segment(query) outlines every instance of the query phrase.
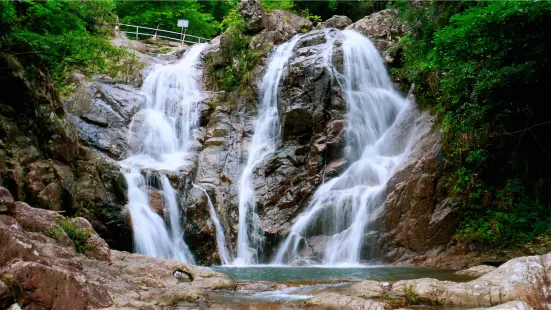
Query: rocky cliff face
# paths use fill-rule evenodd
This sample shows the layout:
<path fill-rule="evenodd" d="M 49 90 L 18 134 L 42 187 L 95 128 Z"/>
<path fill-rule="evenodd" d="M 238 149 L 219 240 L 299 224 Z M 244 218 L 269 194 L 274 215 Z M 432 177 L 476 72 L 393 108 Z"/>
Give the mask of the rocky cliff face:
<path fill-rule="evenodd" d="M 119 174 L 119 168 L 82 144 L 70 114 L 68 114 L 56 90 L 47 77 L 38 69 L 10 56 L 2 55 L 1 59 L 2 75 L 0 86 L 4 94 L 13 94 L 0 99 L 0 172 L 0 183 L 11 191 L 17 200 L 26 201 L 41 208 L 53 210 L 69 215 L 85 216 L 108 241 L 112 245 L 122 249 L 131 249 L 131 237 L 125 217 L 121 212 L 124 201 L 124 187 Z"/>
<path fill-rule="evenodd" d="M 123 252 L 111 250 L 103 239 L 99 237 L 88 221 L 83 218 L 66 219 L 56 211 L 33 208 L 22 202 L 15 202 L 9 191 L 0 186 L 0 219 L 0 248 L 2 252 L 0 259 L 0 308 L 7 309 L 12 303 L 17 303 L 27 309 L 80 309 L 113 307 L 158 309 L 174 305 L 196 306 L 205 299 L 205 289 L 231 289 L 235 287 L 235 281 L 226 276 L 205 268 Z"/>

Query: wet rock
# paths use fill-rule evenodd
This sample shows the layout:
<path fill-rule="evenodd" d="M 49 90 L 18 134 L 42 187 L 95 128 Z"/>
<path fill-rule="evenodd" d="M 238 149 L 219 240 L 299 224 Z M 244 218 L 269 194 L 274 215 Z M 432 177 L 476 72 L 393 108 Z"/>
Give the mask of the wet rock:
<path fill-rule="evenodd" d="M 315 29 L 332 28 L 343 29 L 352 24 L 352 20 L 346 16 L 340 15 L 335 15 L 323 22 L 318 24 Z"/>
<path fill-rule="evenodd" d="M 447 243 L 453 234 L 457 224 L 450 203 L 442 202 L 440 206 L 436 208 L 435 198 L 436 192 L 434 187 L 441 175 L 440 142 L 440 136 L 438 132 L 431 129 L 435 119 L 428 114 L 413 110 L 412 115 L 419 132 L 418 138 L 412 138 L 417 142 L 413 145 L 409 156 L 389 181 L 387 187 L 387 197 L 382 207 L 377 212 L 373 212 L 370 216 L 371 221 L 370 228 L 379 232 L 378 240 L 373 242 L 379 246 L 369 248 L 367 255 L 374 259 L 383 257 L 387 260 L 392 262 L 409 260 L 417 254 Z M 405 140 L 396 135 L 397 141 Z M 389 154 L 393 154 L 394 150 L 388 150 Z M 411 128 L 405 131 L 412 132 Z"/>
<path fill-rule="evenodd" d="M 392 309 L 388 304 L 371 300 L 368 300 L 357 297 L 347 296 L 342 294 L 329 292 L 330 293 L 322 293 L 314 296 L 306 301 L 307 304 L 311 306 L 324 308 L 335 309 L 343 309 L 358 310 L 362 309 L 369 310 L 367 309 L 377 310 Z"/>
<path fill-rule="evenodd" d="M 479 265 L 463 270 L 461 270 L 454 273 L 458 275 L 463 275 L 475 277 L 479 277 L 491 272 L 498 268 L 497 267 L 486 265 Z"/>
<path fill-rule="evenodd" d="M 386 9 L 367 16 L 346 27 L 346 29 L 355 30 L 370 38 L 374 44 L 383 56 L 383 59 L 389 64 L 394 66 L 400 63 L 400 52 L 394 48 L 402 37 L 407 33 L 405 25 L 397 19 L 397 11 L 393 9 Z"/>
<path fill-rule="evenodd" d="M 266 15 L 263 7 L 259 0 L 241 0 L 238 7 L 238 11 L 244 19 L 249 26 L 249 32 L 256 33 L 264 29 L 265 25 L 265 19 Z"/>
<path fill-rule="evenodd" d="M 149 194 L 149 204 L 153 211 L 163 218 L 164 218 L 164 210 L 162 193 L 159 191 L 154 189 L 150 189 Z"/>

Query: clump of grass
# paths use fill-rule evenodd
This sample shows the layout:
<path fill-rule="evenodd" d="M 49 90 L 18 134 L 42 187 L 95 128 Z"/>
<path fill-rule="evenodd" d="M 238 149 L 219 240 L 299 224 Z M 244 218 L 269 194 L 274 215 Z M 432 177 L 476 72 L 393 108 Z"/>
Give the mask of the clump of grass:
<path fill-rule="evenodd" d="M 406 304 L 411 305 L 415 305 L 419 303 L 419 295 L 415 289 L 413 285 L 407 285 L 405 289 L 405 296 Z"/>
<path fill-rule="evenodd" d="M 74 220 L 67 219 L 60 221 L 60 227 L 66 232 L 69 237 L 73 242 L 77 252 L 82 253 L 86 250 L 88 245 L 87 242 L 90 237 L 89 232 L 82 228 L 78 226 L 78 225 Z"/>
<path fill-rule="evenodd" d="M 55 240 L 59 240 L 63 234 L 63 230 L 59 227 L 48 227 L 44 232 L 45 235 Z"/>

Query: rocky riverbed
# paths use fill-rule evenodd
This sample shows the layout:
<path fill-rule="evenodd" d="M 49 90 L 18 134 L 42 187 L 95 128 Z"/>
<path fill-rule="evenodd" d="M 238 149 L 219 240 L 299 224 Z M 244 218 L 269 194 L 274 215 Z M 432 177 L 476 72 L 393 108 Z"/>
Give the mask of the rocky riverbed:
<path fill-rule="evenodd" d="M 84 218 L 66 218 L 58 212 L 31 207 L 25 203 L 14 201 L 8 189 L 0 188 L 0 267 L 0 307 L 7 308 L 15 303 L 25 309 L 41 309 L 130 308 L 143 309 L 160 309 L 171 306 L 195 308 L 234 309 L 253 307 L 272 309 L 392 309 L 428 305 L 448 309 L 452 307 L 470 308 L 491 307 L 495 309 L 548 309 L 550 305 L 551 254 L 515 258 L 497 268 L 490 266 L 479 266 L 457 273 L 456 281 L 428 278 L 400 280 L 382 281 L 367 280 L 329 281 L 237 281 L 226 275 L 208 268 L 148 257 L 142 255 L 112 250 Z M 479 277 L 468 282 L 466 277 Z"/>

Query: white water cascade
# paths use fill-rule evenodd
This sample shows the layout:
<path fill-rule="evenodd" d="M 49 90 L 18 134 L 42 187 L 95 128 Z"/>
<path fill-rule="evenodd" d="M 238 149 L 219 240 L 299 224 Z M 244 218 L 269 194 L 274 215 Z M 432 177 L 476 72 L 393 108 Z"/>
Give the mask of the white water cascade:
<path fill-rule="evenodd" d="M 260 89 L 260 103 L 258 115 L 254 127 L 254 134 L 248 148 L 248 159 L 240 177 L 239 188 L 239 221 L 237 245 L 237 256 L 233 263 L 235 265 L 248 265 L 259 262 L 259 250 L 264 242 L 264 238 L 258 227 L 258 219 L 254 197 L 253 174 L 256 167 L 263 162 L 266 157 L 274 151 L 280 136 L 280 130 L 277 106 L 277 91 L 284 68 L 288 60 L 292 55 L 293 49 L 301 36 L 297 35 L 287 42 L 277 47 L 269 58 L 267 70 L 263 78 Z"/>
<path fill-rule="evenodd" d="M 146 98 L 141 110 L 134 116 L 130 126 L 129 142 L 131 149 L 131 156 L 120 162 L 128 184 L 128 208 L 132 220 L 135 248 L 137 252 L 150 256 L 194 263 L 194 259 L 185 242 L 180 220 L 180 212 L 176 193 L 163 171 L 173 171 L 177 173 L 180 168 L 188 164 L 194 155 L 192 148 L 194 129 L 198 127 L 199 113 L 197 105 L 205 97 L 198 84 L 198 71 L 196 66 L 200 55 L 206 44 L 195 44 L 177 64 L 166 66 L 158 65 L 145 80 L 141 90 Z M 149 199 L 150 183 L 154 183 L 154 179 L 148 171 L 154 171 L 161 176 L 157 178 L 163 196 L 164 218 L 151 209 Z"/>
<path fill-rule="evenodd" d="M 219 255 L 222 265 L 228 265 L 231 263 L 231 259 L 229 253 L 226 242 L 226 240 L 223 228 L 216 213 L 216 211 L 208 193 L 205 189 L 198 185 L 194 184 L 194 186 L 201 190 L 206 196 L 208 201 L 209 207 L 209 211 L 211 218 L 212 222 L 214 223 L 215 229 L 217 247 Z"/>
<path fill-rule="evenodd" d="M 348 106 L 345 156 L 349 165 L 341 175 L 327 181 L 318 188 L 309 204 L 303 213 L 297 217 L 287 237 L 280 246 L 272 263 L 279 264 L 290 264 L 303 259 L 329 265 L 356 264 L 360 263 L 360 252 L 368 215 L 383 204 L 386 184 L 407 153 L 412 135 L 411 130 L 407 133 L 398 135 L 391 129 L 409 116 L 410 109 L 407 100 L 396 93 L 389 78 L 381 56 L 370 40 L 356 32 L 347 30 L 342 32 L 344 39 L 342 46 L 344 56 L 343 63 L 343 71 L 338 78 Z M 324 252 L 316 254 L 301 252 L 306 240 L 314 236 L 323 240 Z"/>

